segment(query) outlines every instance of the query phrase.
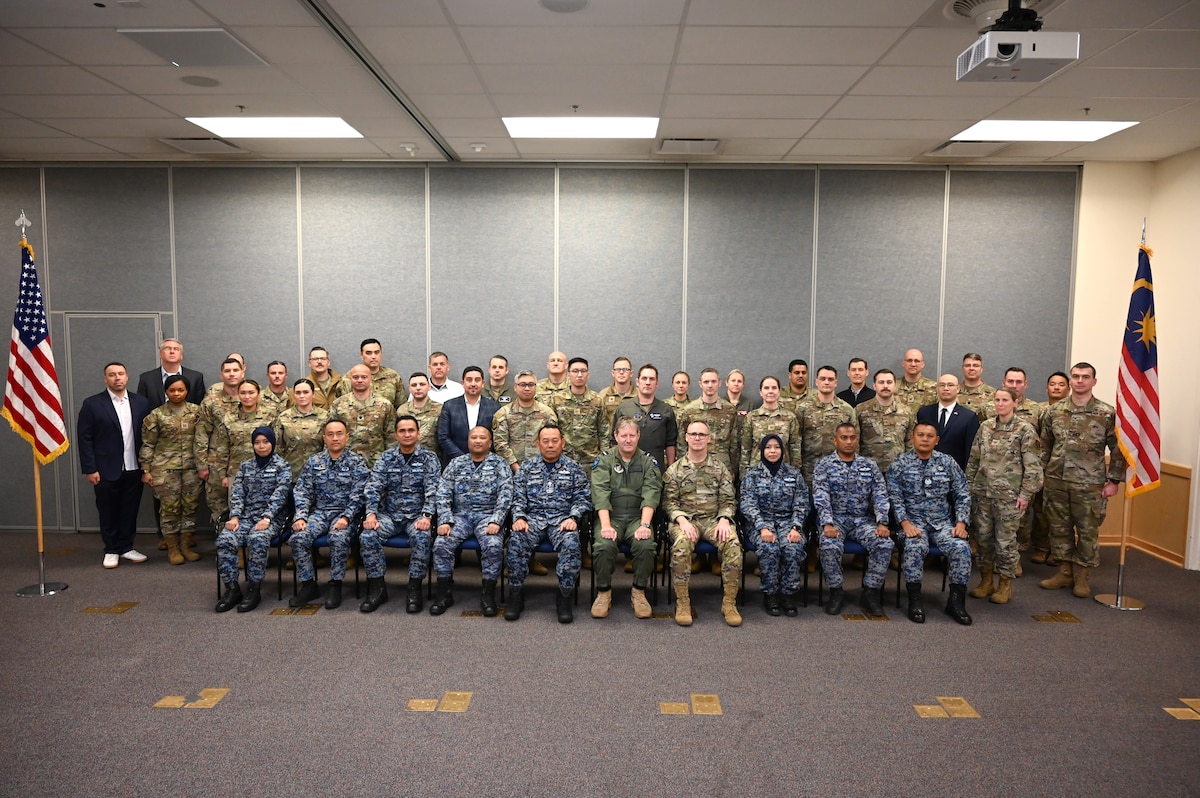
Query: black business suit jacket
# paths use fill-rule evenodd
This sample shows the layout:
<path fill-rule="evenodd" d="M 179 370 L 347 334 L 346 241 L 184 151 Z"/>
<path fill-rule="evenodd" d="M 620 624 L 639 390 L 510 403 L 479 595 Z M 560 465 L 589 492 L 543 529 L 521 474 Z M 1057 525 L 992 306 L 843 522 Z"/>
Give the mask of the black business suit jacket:
<path fill-rule="evenodd" d="M 980 422 L 978 417 L 972 410 L 956 404 L 947 419 L 946 426 L 940 433 L 936 450 L 945 453 L 954 459 L 965 472 L 975 436 L 978 430 Z M 921 407 L 917 412 L 917 422 L 931 424 L 937 426 L 941 408 L 940 403 Z"/>
<path fill-rule="evenodd" d="M 84 399 L 77 421 L 76 448 L 79 454 L 82 474 L 99 473 L 101 481 L 116 481 L 120 479 L 124 470 L 124 449 L 120 423 L 107 390 Z M 126 395 L 130 405 L 134 439 L 134 452 L 136 457 L 141 447 L 143 421 L 150 411 L 149 400 L 136 393 L 127 391 Z"/>
<path fill-rule="evenodd" d="M 139 376 L 136 393 L 144 397 L 149 401 L 151 410 L 160 406 L 167 402 L 163 382 L 161 367 L 143 372 Z M 182 374 L 188 380 L 190 388 L 185 401 L 199 405 L 205 397 L 206 389 L 203 373 L 182 366 Z"/>
<path fill-rule="evenodd" d="M 468 453 L 467 440 L 470 429 L 468 424 L 467 409 L 465 397 L 456 397 L 444 403 L 438 423 L 437 436 L 444 460 L 444 464 L 455 457 Z M 477 424 L 491 429 L 494 416 L 501 406 L 498 402 L 485 395 L 481 395 Z"/>

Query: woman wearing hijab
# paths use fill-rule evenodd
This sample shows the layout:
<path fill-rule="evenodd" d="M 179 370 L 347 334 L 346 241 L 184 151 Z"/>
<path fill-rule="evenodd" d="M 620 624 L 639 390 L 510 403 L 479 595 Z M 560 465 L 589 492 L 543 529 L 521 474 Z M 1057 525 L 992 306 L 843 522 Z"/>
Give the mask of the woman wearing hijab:
<path fill-rule="evenodd" d="M 142 481 L 151 486 L 160 504 L 160 523 L 170 563 L 176 565 L 199 560 L 200 556 L 194 550 L 195 516 L 202 487 L 193 455 L 193 440 L 200 406 L 185 401 L 191 386 L 189 380 L 181 375 L 172 375 L 166 379 L 164 386 L 167 402 L 152 411 L 144 420 L 139 458 L 143 473 Z"/>
<path fill-rule="evenodd" d="M 218 479 L 222 487 L 229 488 L 241 463 L 253 456 L 251 433 L 259 427 L 272 425 L 275 419 L 275 410 L 260 404 L 260 386 L 253 380 L 243 380 L 238 386 L 239 407 L 237 411 L 218 417 L 214 430 L 214 441 L 210 455 L 210 480 Z"/>
<path fill-rule="evenodd" d="M 253 456 L 240 464 L 232 483 L 230 493 L 230 517 L 217 539 L 218 570 L 224 587 L 224 593 L 215 608 L 216 612 L 225 612 L 236 606 L 239 612 L 248 612 L 258 606 L 261 596 L 261 583 L 265 575 L 271 538 L 281 531 L 284 521 L 282 515 L 291 490 L 291 469 L 285 460 L 274 451 L 276 440 L 274 431 L 270 426 L 264 425 L 252 430 Z M 244 599 L 239 586 L 238 551 L 244 544 L 247 548 L 247 589 Z"/>
<path fill-rule="evenodd" d="M 800 567 L 805 558 L 803 529 L 809 506 L 808 490 L 800 470 L 784 462 L 784 442 L 780 435 L 768 432 L 759 445 L 759 462 L 748 470 L 742 479 L 740 509 L 746 521 L 747 541 L 759 558 L 764 608 L 769 615 L 777 616 L 782 613 L 793 618 L 798 614 L 796 595 L 800 588 Z"/>

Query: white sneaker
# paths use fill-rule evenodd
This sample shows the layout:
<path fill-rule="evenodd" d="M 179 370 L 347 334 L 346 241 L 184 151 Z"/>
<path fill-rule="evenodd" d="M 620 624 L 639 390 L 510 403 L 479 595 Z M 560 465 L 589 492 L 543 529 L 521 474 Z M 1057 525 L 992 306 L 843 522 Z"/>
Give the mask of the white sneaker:
<path fill-rule="evenodd" d="M 103 561 L 103 567 L 107 569 L 116 569 L 119 565 L 119 556 L 114 553 L 105 553 Z"/>
<path fill-rule="evenodd" d="M 147 561 L 148 558 L 134 549 L 130 549 L 130 550 L 120 555 L 120 557 L 135 563 L 141 563 Z"/>

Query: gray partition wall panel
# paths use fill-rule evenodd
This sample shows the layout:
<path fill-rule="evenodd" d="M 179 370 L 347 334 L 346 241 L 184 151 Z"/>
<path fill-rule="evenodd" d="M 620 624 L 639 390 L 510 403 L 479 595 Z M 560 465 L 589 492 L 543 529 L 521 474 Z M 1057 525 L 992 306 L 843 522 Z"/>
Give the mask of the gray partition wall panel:
<path fill-rule="evenodd" d="M 723 379 L 731 368 L 739 368 L 746 374 L 746 395 L 758 400 L 758 382 L 768 373 L 786 381 L 787 362 L 796 357 L 808 357 L 811 310 L 814 178 L 813 170 L 691 170 L 689 182 L 687 360 L 694 387 L 701 367 L 717 367 Z"/>
<path fill-rule="evenodd" d="M 959 373 L 962 355 L 971 350 L 984 356 L 984 380 L 995 387 L 1001 384 L 1007 366 L 1020 366 L 1028 372 L 1030 398 L 1045 400 L 1045 382 L 1051 372 L 1065 368 L 1068 351 L 1070 294 L 1076 202 L 1077 170 L 1036 172 L 951 171 L 944 341 L 946 370 Z"/>
<path fill-rule="evenodd" d="M 360 361 L 359 344 L 365 338 L 379 338 L 384 351 L 384 364 L 406 374 L 426 368 L 425 170 L 421 168 L 346 168 L 301 168 L 301 194 L 304 337 L 302 358 L 314 344 L 327 347 L 335 370 L 342 373 Z M 307 363 L 302 359 L 290 368 L 292 381 L 308 373 Z"/>
<path fill-rule="evenodd" d="M 559 172 L 559 345 L 568 356 L 584 356 L 590 361 L 590 387 L 599 390 L 611 383 L 611 362 L 618 356 L 630 357 L 634 368 L 651 362 L 660 370 L 659 396 L 670 396 L 670 374 L 679 368 L 682 355 L 682 303 L 684 256 L 684 171 L 673 169 L 563 168 Z"/>
<path fill-rule="evenodd" d="M 886 366 L 900 375 L 900 363 L 907 348 L 921 348 L 926 362 L 925 375 L 935 377 L 938 338 L 945 180 L 944 171 L 872 170 L 821 170 L 819 174 L 817 246 L 815 362 L 810 364 L 810 384 L 814 382 L 816 368 L 826 363 L 838 368 L 841 388 L 849 384 L 844 372 L 851 357 L 865 357 L 873 371 Z"/>
<path fill-rule="evenodd" d="M 218 382 L 220 362 L 228 352 L 237 351 L 247 358 L 249 377 L 264 381 L 267 362 L 276 359 L 300 363 L 299 317 L 296 169 L 271 167 L 176 167 L 173 176 L 179 318 L 178 324 L 189 365 L 204 372 L 208 383 Z"/>
<path fill-rule="evenodd" d="M 170 232 L 167 171 L 165 167 L 120 167 L 49 167 L 45 169 L 48 253 L 53 259 L 58 280 L 55 287 L 55 309 L 67 311 L 169 311 L 172 307 Z M 155 349 L 149 350 L 141 361 L 153 365 Z"/>
<path fill-rule="evenodd" d="M 489 357 L 497 352 L 508 357 L 513 374 L 521 368 L 531 368 L 543 376 L 547 353 L 553 348 L 554 176 L 553 168 L 445 168 L 430 169 L 430 204 L 432 347 L 449 355 L 452 379 L 459 379 L 463 367 L 476 364 L 486 371 Z"/>

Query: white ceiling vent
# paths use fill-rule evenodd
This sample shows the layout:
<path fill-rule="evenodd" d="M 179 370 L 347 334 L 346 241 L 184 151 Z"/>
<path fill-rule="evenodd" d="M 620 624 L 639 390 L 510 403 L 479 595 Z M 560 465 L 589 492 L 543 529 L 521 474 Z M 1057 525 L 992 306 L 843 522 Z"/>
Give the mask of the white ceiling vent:
<path fill-rule="evenodd" d="M 221 28 L 197 28 L 193 29 L 121 29 L 117 31 L 171 64 L 182 67 L 241 67 L 266 65 L 265 61 L 225 30 Z"/>
<path fill-rule="evenodd" d="M 709 156 L 718 154 L 722 141 L 718 139 L 669 138 L 660 140 L 654 150 L 654 154 L 659 155 L 690 156 Z"/>
<path fill-rule="evenodd" d="M 160 138 L 159 141 L 186 153 L 203 155 L 234 154 L 246 153 L 247 151 L 218 138 L 206 137 L 199 137 L 195 138 Z"/>

